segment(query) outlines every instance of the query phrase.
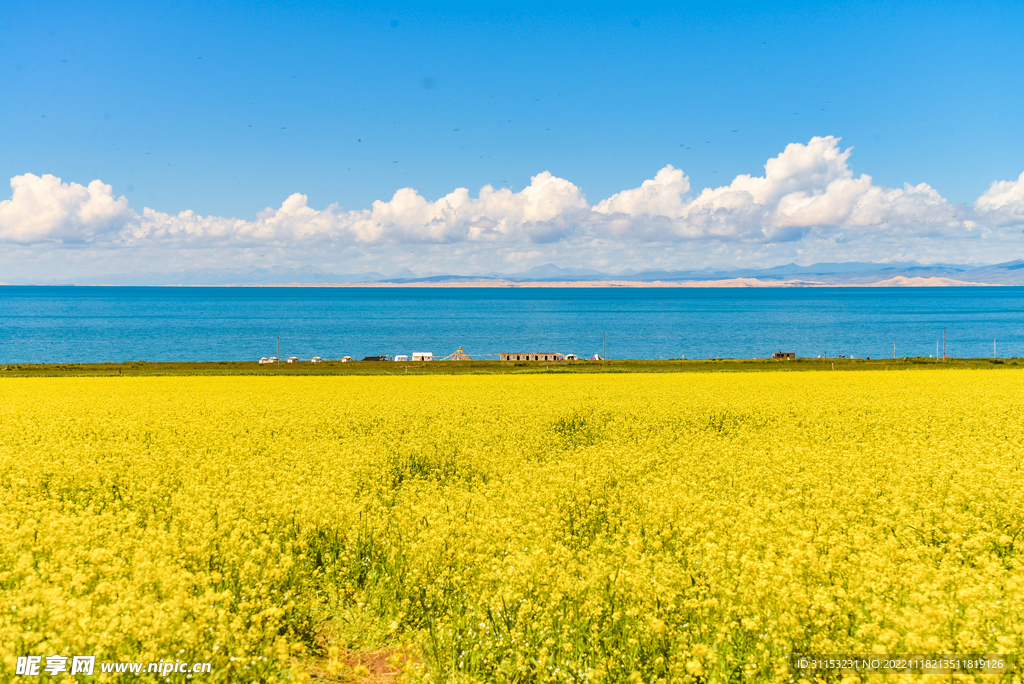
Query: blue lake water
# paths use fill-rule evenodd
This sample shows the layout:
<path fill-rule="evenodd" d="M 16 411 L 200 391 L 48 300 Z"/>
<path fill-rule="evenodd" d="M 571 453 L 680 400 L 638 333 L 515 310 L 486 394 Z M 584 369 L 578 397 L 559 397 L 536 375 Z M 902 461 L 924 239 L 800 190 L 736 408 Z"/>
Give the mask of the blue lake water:
<path fill-rule="evenodd" d="M 291 288 L 28 287 L 0 286 L 0 363 L 210 360 L 250 360 L 277 354 L 276 339 L 280 336 L 282 356 L 338 358 L 430 352 L 439 357 L 461 348 L 478 359 L 504 351 L 577 353 L 580 357 L 601 353 L 604 333 L 608 358 L 753 358 L 790 350 L 800 356 L 892 357 L 894 341 L 898 356 L 933 356 L 945 330 L 947 355 L 959 357 L 992 357 L 994 339 L 999 357 L 1024 357 L 1024 287 L 918 288 L 572 288 Z"/>

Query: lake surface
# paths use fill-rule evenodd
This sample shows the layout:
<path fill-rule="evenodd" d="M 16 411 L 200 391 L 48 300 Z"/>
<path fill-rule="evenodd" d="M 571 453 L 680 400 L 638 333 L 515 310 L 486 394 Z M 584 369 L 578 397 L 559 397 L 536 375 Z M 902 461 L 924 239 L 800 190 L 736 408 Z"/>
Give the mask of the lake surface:
<path fill-rule="evenodd" d="M 775 351 L 795 352 L 799 356 L 893 357 L 893 342 L 898 356 L 933 356 L 945 328 L 947 355 L 959 357 L 992 357 L 994 339 L 999 357 L 1024 357 L 1024 287 L 905 288 L 335 288 L 28 287 L 0 286 L 0 363 L 253 360 L 277 354 L 277 335 L 282 356 L 337 358 L 431 352 L 439 358 L 460 347 L 477 359 L 503 352 L 559 352 L 589 357 L 602 351 L 602 333 L 608 358 L 746 358 L 770 356 Z"/>

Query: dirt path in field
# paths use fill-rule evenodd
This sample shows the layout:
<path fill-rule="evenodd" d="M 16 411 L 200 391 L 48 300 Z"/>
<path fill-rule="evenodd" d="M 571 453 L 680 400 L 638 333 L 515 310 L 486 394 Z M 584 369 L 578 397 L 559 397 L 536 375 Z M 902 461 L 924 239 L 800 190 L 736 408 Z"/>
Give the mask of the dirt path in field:
<path fill-rule="evenodd" d="M 320 659 L 309 666 L 307 670 L 314 684 L 342 683 L 353 684 L 389 684 L 399 681 L 403 668 L 411 661 L 416 659 L 409 652 L 396 649 L 380 649 L 369 651 L 356 651 L 344 653 L 338 658 L 342 666 L 337 674 L 331 676 L 328 666 L 330 662 L 326 659 Z"/>

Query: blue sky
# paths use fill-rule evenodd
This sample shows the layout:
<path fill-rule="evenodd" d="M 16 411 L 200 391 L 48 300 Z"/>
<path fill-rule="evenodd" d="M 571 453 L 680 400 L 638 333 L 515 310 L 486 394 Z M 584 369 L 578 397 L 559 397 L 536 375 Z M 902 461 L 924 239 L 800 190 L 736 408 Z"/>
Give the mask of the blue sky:
<path fill-rule="evenodd" d="M 742 174 L 765 176 L 765 163 L 793 144 L 833 135 L 855 177 L 868 173 L 874 186 L 897 189 L 926 183 L 948 204 L 926 245 L 920 229 L 900 240 L 890 221 L 884 239 L 902 244 L 899 255 L 872 236 L 860 250 L 851 249 L 848 217 L 783 233 L 678 230 L 650 240 L 650 208 L 633 210 L 629 229 L 581 235 L 579 214 L 497 216 L 482 208 L 463 225 L 562 223 L 506 249 L 460 237 L 417 234 L 401 216 L 402 231 L 367 237 L 347 223 L 313 249 L 298 228 L 271 235 L 272 257 L 258 257 L 243 240 L 218 246 L 239 263 L 307 263 L 334 268 L 382 268 L 381 259 L 420 270 L 495 269 L 553 261 L 568 266 L 619 266 L 729 264 L 853 257 L 996 260 L 1021 232 L 1007 227 L 1023 215 L 1012 186 L 995 203 L 1000 219 L 985 220 L 974 205 L 994 181 L 1014 182 L 1024 170 L 1024 5 L 1017 3 L 698 4 L 663 6 L 398 5 L 351 7 L 335 3 L 40 3 L 7 0 L 0 29 L 0 166 L 6 178 L 56 176 L 63 185 L 37 191 L 34 197 L 99 180 L 128 203 L 97 224 L 42 228 L 46 211 L 0 192 L 0 235 L 55 273 L 121 267 L 129 262 L 173 266 L 189 248 L 201 262 L 210 244 L 129 240 L 109 241 L 149 209 L 172 217 L 189 210 L 197 216 L 260 222 L 260 212 L 299 192 L 313 211 L 364 212 L 408 186 L 430 203 L 461 187 L 474 197 L 484 185 L 521 191 L 544 171 L 575 186 L 590 208 L 624 190 L 637 188 L 668 165 L 684 172 L 689 200 L 706 188 L 726 187 Z M 999 228 L 1001 242 L 969 234 L 970 247 L 959 246 L 949 221 Z M 23 260 L 0 263 L 0 279 L 18 269 Z M 423 242 L 424 250 L 396 250 L 409 242 Z M 952 215 L 954 204 L 976 213 Z M 686 223 L 680 208 L 671 220 Z"/>

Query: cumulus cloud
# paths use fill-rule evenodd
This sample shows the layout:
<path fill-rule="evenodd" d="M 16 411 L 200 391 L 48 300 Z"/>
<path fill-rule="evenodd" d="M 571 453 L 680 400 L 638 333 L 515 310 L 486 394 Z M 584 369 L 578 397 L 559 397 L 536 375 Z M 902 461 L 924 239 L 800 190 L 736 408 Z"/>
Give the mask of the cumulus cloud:
<path fill-rule="evenodd" d="M 309 206 L 307 196 L 297 193 L 288 197 L 278 209 L 268 208 L 260 212 L 254 221 L 201 216 L 189 211 L 171 215 L 149 209 L 125 222 L 127 233 L 134 240 L 176 240 L 190 243 L 287 244 L 295 242 L 335 242 L 360 244 L 407 243 L 511 242 L 522 241 L 545 243 L 563 238 L 575 227 L 571 217 L 589 208 L 583 193 L 571 182 L 544 172 L 533 177 L 530 186 L 518 192 L 486 186 L 473 199 L 466 188 L 460 188 L 431 203 L 412 188 L 399 189 L 389 201 L 374 201 L 371 209 L 344 211 L 336 204 L 319 211 Z"/>
<path fill-rule="evenodd" d="M 668 166 L 639 188 L 622 192 L 595 206 L 597 212 L 627 216 L 635 220 L 612 223 L 612 231 L 618 235 L 632 234 L 660 240 L 712 239 L 754 241 L 787 241 L 800 239 L 812 228 L 866 227 L 872 226 L 884 231 L 899 229 L 907 233 L 945 231 L 964 226 L 956 208 L 926 184 L 893 189 L 874 185 L 870 175 L 855 177 L 848 161 L 852 148 L 841 150 L 838 137 L 813 137 L 808 144 L 792 143 L 780 154 L 766 163 L 764 176 L 739 175 L 727 186 L 703 189 L 696 197 L 687 200 L 683 195 L 689 190 L 689 181 L 678 169 Z M 637 231 L 637 222 L 645 217 L 670 218 L 657 223 L 657 230 Z"/>
<path fill-rule="evenodd" d="M 722 258 L 772 254 L 772 245 L 791 245 L 791 254 L 826 254 L 831 248 L 837 258 L 851 258 L 858 249 L 884 252 L 875 258 L 913 258 L 912 242 L 917 254 L 936 254 L 937 245 L 959 245 L 957 253 L 965 253 L 963 240 L 989 239 L 1006 226 L 1024 221 L 1024 173 L 1015 181 L 996 181 L 970 208 L 952 204 L 926 183 L 890 188 L 875 184 L 870 175 L 855 175 L 850 163 L 852 148 L 842 149 L 839 138 L 828 136 L 791 144 L 764 165 L 764 175 L 740 174 L 727 185 L 693 191 L 684 171 L 669 164 L 635 188 L 625 189 L 591 205 L 579 187 L 546 171 L 533 176 L 529 186 L 518 192 L 486 185 L 474 196 L 464 187 L 432 201 L 410 188 L 398 189 L 390 199 L 374 201 L 369 208 L 347 210 L 335 204 L 319 209 L 310 206 L 306 194 L 292 194 L 279 207 L 264 209 L 252 220 L 197 215 L 192 210 L 170 215 L 150 208 L 137 212 L 98 179 L 85 186 L 51 176 L 27 174 L 11 179 L 12 199 L 0 201 L 0 242 L 60 249 L 74 244 L 98 247 L 180 250 L 272 248 L 279 253 L 388 254 L 393 261 L 414 254 L 446 255 L 483 269 L 497 261 L 519 264 L 571 255 L 575 263 L 607 267 L 620 255 L 664 266 L 695 245 L 706 254 Z"/>
<path fill-rule="evenodd" d="M 1016 181 L 994 181 L 989 188 L 974 204 L 974 209 L 982 216 L 995 223 L 1002 224 L 1024 223 L 1024 173 L 1023 171 Z"/>
<path fill-rule="evenodd" d="M 105 234 L 115 232 L 134 216 L 125 197 L 114 198 L 111 186 L 95 180 L 85 186 L 75 183 L 62 183 L 60 178 L 47 174 L 39 176 L 30 173 L 11 178 L 12 198 L 0 202 L 0 241 L 24 244 L 48 242 L 82 243 L 92 241 Z"/>
<path fill-rule="evenodd" d="M 431 242 L 487 241 L 522 238 L 541 243 L 553 241 L 565 236 L 570 228 L 567 219 L 589 207 L 579 187 L 546 171 L 531 178 L 531 185 L 518 193 L 504 188 L 496 189 L 489 185 L 481 189 L 477 199 L 471 198 L 467 189 L 460 188 L 431 204 L 411 188 L 400 189 L 389 202 L 375 201 L 370 215 L 349 214 L 358 237 L 361 241 L 374 241 L 382 239 Z"/>
<path fill-rule="evenodd" d="M 683 216 L 685 212 L 683 197 L 690 189 L 690 182 L 681 169 L 677 169 L 668 164 L 656 174 L 655 178 L 644 181 L 639 188 L 624 190 L 598 203 L 594 208 L 595 212 L 603 214 L 625 214 L 629 216 L 657 216 L 676 218 Z"/>

